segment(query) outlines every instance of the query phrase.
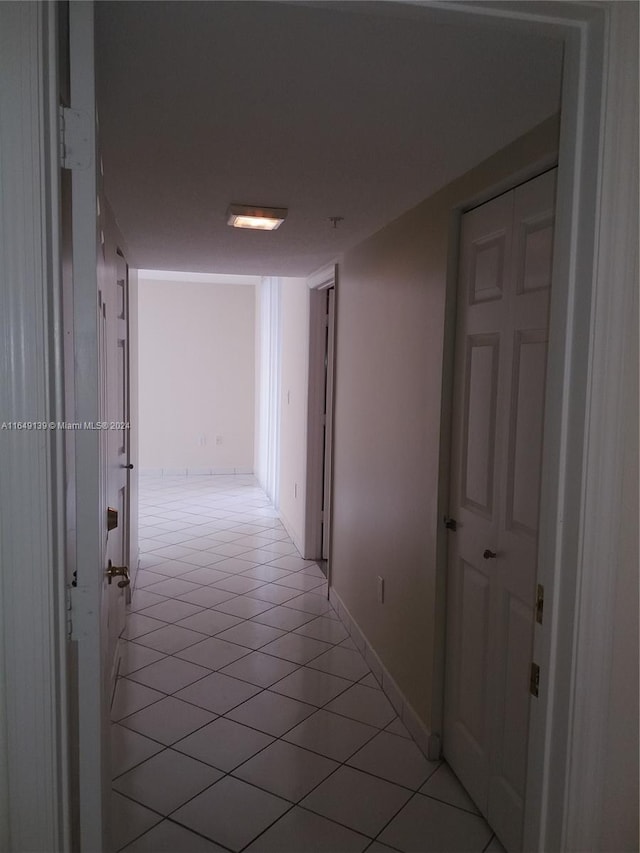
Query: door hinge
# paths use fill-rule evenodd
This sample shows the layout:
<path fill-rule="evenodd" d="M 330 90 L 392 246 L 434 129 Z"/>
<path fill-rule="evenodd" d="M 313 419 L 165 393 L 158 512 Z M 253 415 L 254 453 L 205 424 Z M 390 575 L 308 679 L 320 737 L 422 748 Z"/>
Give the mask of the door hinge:
<path fill-rule="evenodd" d="M 66 630 L 68 639 L 72 639 L 73 635 L 72 606 L 72 587 L 68 586 L 66 589 L 65 609 L 66 613 Z"/>
<path fill-rule="evenodd" d="M 85 113 L 62 106 L 59 109 L 60 145 L 60 163 L 62 168 L 70 170 L 77 169 L 87 169 L 92 162 L 91 139 L 91 128 L 89 116 Z"/>
<path fill-rule="evenodd" d="M 537 587 L 535 605 L 535 619 L 538 624 L 543 624 L 544 595 L 544 586 L 538 583 Z"/>
<path fill-rule="evenodd" d="M 443 520 L 445 528 L 454 532 L 458 531 L 457 530 L 457 522 L 455 519 L 445 516 Z"/>
<path fill-rule="evenodd" d="M 534 697 L 538 697 L 539 693 L 540 669 L 539 665 L 532 661 L 530 675 L 530 692 Z"/>

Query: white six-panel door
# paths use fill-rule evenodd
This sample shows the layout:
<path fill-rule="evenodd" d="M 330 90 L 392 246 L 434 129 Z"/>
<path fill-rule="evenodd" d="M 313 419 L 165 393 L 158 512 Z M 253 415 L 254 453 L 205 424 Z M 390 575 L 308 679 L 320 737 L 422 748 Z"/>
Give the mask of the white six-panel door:
<path fill-rule="evenodd" d="M 552 170 L 468 212 L 462 218 L 457 319 L 450 515 L 457 521 L 457 530 L 450 532 L 447 604 L 447 653 L 444 755 L 509 851 L 520 850 L 525 787 L 530 693 L 529 689 L 534 612 L 542 430 L 552 253 L 556 170 Z"/>

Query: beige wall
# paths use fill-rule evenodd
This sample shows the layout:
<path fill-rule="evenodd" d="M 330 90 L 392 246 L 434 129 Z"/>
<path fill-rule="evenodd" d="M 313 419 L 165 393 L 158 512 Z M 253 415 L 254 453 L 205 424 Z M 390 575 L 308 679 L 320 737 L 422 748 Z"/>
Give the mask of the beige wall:
<path fill-rule="evenodd" d="M 638 323 L 630 323 L 626 347 L 627 367 L 623 380 L 626 391 L 626 407 L 622 430 L 623 479 L 622 484 L 622 513 L 619 522 L 619 554 L 614 607 L 613 657 L 611 671 L 607 750 L 603 784 L 603 810 L 601 818 L 602 835 L 598 850 L 634 853 L 640 849 L 638 819 L 639 787 L 639 671 L 638 667 L 639 619 L 638 605 L 639 589 L 638 567 L 639 563 L 638 521 L 639 514 L 638 459 Z M 630 307 L 629 316 L 638 318 L 637 290 L 634 305 Z"/>
<path fill-rule="evenodd" d="M 309 331 L 309 290 L 305 278 L 282 278 L 281 329 L 281 387 L 280 454 L 280 511 L 282 520 L 294 542 L 302 553 L 304 549 L 306 468 Z"/>
<path fill-rule="evenodd" d="M 557 147 L 557 120 L 549 120 L 347 253 L 340 267 L 337 320 L 332 579 L 336 591 L 419 717 L 432 732 L 440 732 L 442 644 L 442 491 L 439 487 L 443 374 L 449 368 L 444 357 L 448 260 L 453 211 L 491 189 L 504 190 L 513 176 L 524 173 L 531 164 L 550 162 Z M 377 603 L 377 576 L 385 578 L 385 603 Z"/>
<path fill-rule="evenodd" d="M 247 473 L 253 471 L 254 454 L 255 286 L 193 281 L 149 280 L 141 276 L 139 282 L 139 457 L 141 470 L 158 469 Z"/>

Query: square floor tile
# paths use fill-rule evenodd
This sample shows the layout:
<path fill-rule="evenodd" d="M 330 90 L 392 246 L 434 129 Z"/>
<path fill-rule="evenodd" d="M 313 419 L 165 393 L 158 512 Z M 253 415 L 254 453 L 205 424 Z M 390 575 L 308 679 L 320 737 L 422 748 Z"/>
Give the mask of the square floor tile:
<path fill-rule="evenodd" d="M 200 587 L 196 590 L 179 596 L 180 600 L 189 602 L 203 607 L 210 608 L 216 605 L 230 600 L 236 598 L 236 594 L 221 590 L 215 589 L 210 586 L 205 587 Z"/>
<path fill-rule="evenodd" d="M 342 642 L 348 635 L 347 631 L 341 623 L 335 620 L 324 617 L 319 617 L 294 630 L 299 634 L 335 644 Z"/>
<path fill-rule="evenodd" d="M 170 820 L 162 820 L 161 822 L 125 848 L 123 853 L 227 853 L 224 848 L 174 823 Z"/>
<path fill-rule="evenodd" d="M 278 605 L 267 611 L 254 617 L 254 621 L 274 627 L 280 628 L 286 631 L 290 631 L 297 628 L 313 619 L 312 615 L 283 606 Z"/>
<path fill-rule="evenodd" d="M 386 781 L 378 779 L 347 767 L 342 767 L 301 801 L 302 806 L 369 836 L 374 837 L 407 801 L 412 795 L 410 791 Z"/>
<path fill-rule="evenodd" d="M 225 715 L 229 718 L 275 736 L 279 737 L 314 712 L 315 708 L 310 705 L 266 690 L 260 693 Z"/>
<path fill-rule="evenodd" d="M 364 850 L 373 850 L 373 847 L 368 847 L 370 839 L 336 823 L 299 807 L 294 807 L 258 838 L 246 849 L 245 853 L 309 853 L 360 853 Z"/>
<path fill-rule="evenodd" d="M 299 595 L 286 602 L 286 606 L 290 608 L 317 615 L 325 615 L 331 618 L 338 618 L 330 603 L 325 597 L 307 592 Z"/>
<path fill-rule="evenodd" d="M 369 674 L 369 668 L 360 653 L 339 646 L 331 649 L 311 662 L 312 668 L 321 670 L 338 676 L 356 681 Z M 335 620 L 328 619 L 324 621 L 339 625 Z M 379 685 L 375 684 L 376 690 Z"/>
<path fill-rule="evenodd" d="M 118 724 L 112 724 L 110 735 L 111 757 L 111 770 L 113 779 L 160 751 L 163 747 L 154 741 Z"/>
<path fill-rule="evenodd" d="M 117 679 L 115 694 L 111 710 L 111 720 L 117 721 L 163 698 L 165 694 L 122 677 Z"/>
<path fill-rule="evenodd" d="M 186 557 L 190 556 L 194 553 L 193 549 L 180 545 L 168 545 L 165 547 L 153 549 L 155 554 L 163 556 L 166 559 L 182 560 Z"/>
<path fill-rule="evenodd" d="M 109 830 L 111 837 L 111 848 L 117 850 L 145 832 L 161 820 L 159 815 L 139 804 L 113 791 L 110 800 Z"/>
<path fill-rule="evenodd" d="M 133 593 L 133 599 L 130 608 L 132 612 L 140 611 L 154 604 L 156 604 L 166 600 L 165 597 L 152 592 L 149 592 L 143 588 L 138 589 L 136 588 Z"/>
<path fill-rule="evenodd" d="M 315 561 L 308 561 L 303 559 L 298 556 L 285 555 L 272 560 L 270 564 L 293 572 L 297 572 L 301 569 L 316 565 Z"/>
<path fill-rule="evenodd" d="M 236 596 L 235 598 L 215 605 L 216 610 L 238 616 L 247 619 L 262 613 L 272 608 L 273 604 L 245 596 Z"/>
<path fill-rule="evenodd" d="M 482 853 L 493 832 L 482 818 L 417 793 L 389 824 L 379 836 L 381 842 L 408 853 Z"/>
<path fill-rule="evenodd" d="M 396 713 L 381 689 L 373 689 L 356 683 L 349 690 L 342 694 L 327 706 L 327 710 L 333 711 L 368 724 L 383 728 L 396 717 Z"/>
<path fill-rule="evenodd" d="M 282 604 L 290 600 L 298 597 L 298 591 L 287 587 L 278 586 L 273 583 L 268 583 L 263 586 L 255 590 L 248 593 L 248 597 L 270 602 L 274 604 Z"/>
<path fill-rule="evenodd" d="M 190 571 L 181 577 L 183 580 L 194 583 L 204 585 L 210 585 L 231 576 L 212 567 L 206 567 L 196 568 L 190 565 Z"/>
<path fill-rule="evenodd" d="M 484 853 L 507 853 L 506 849 L 502 845 L 497 837 L 494 835 L 491 840 L 488 846 L 485 848 Z"/>
<path fill-rule="evenodd" d="M 162 574 L 154 573 L 153 571 L 144 569 L 138 569 L 135 578 L 135 585 L 136 591 L 147 588 L 149 586 L 164 580 L 166 579 Z M 159 562 L 163 558 L 158 558 Z"/>
<path fill-rule="evenodd" d="M 186 736 L 215 719 L 215 714 L 186 702 L 179 700 L 174 697 L 167 697 L 131 715 L 122 721 L 123 725 L 130 729 L 168 746 Z"/>
<path fill-rule="evenodd" d="M 209 676 L 184 689 L 178 694 L 178 698 L 219 714 L 224 714 L 259 692 L 260 688 L 234 678 L 217 673 L 213 673 Z"/>
<path fill-rule="evenodd" d="M 165 654 L 157 651 L 134 642 L 125 641 L 121 643 L 120 652 L 120 662 L 118 674 L 122 676 L 126 676 L 136 670 L 162 659 Z"/>
<path fill-rule="evenodd" d="M 259 652 L 252 652 L 221 670 L 225 674 L 241 679 L 262 687 L 268 687 L 298 668 L 297 664 Z"/>
<path fill-rule="evenodd" d="M 462 785 L 448 765 L 442 762 L 435 772 L 431 774 L 425 784 L 420 788 L 420 792 L 431 797 L 479 815 L 479 811 Z"/>
<path fill-rule="evenodd" d="M 283 635 L 283 631 L 266 625 L 260 624 L 256 621 L 247 621 L 230 628 L 218 635 L 219 639 L 225 640 L 242 645 L 255 650 L 278 638 Z"/>
<path fill-rule="evenodd" d="M 298 573 L 293 573 L 274 582 L 280 585 L 290 587 L 301 591 L 306 592 L 319 588 L 326 585 L 326 579 Z"/>
<path fill-rule="evenodd" d="M 300 574 L 306 574 L 326 580 L 327 576 L 326 574 L 326 570 L 324 570 L 318 565 L 313 565 L 308 567 L 307 567 L 300 570 Z"/>
<path fill-rule="evenodd" d="M 219 530 L 211 533 L 211 538 L 221 543 L 229 543 L 238 541 L 239 539 L 237 532 L 232 533 L 227 530 Z"/>
<path fill-rule="evenodd" d="M 168 561 L 164 561 L 152 567 L 152 571 L 155 573 L 164 575 L 166 577 L 180 577 L 193 570 L 193 566 L 192 564 L 175 560 Z"/>
<path fill-rule="evenodd" d="M 322 710 L 320 710 L 284 735 L 284 739 L 338 761 L 345 761 L 376 734 L 378 730 L 371 726 Z"/>
<path fill-rule="evenodd" d="M 233 575 L 214 583 L 215 588 L 233 592 L 237 594 L 242 594 L 258 588 L 264 584 L 264 581 L 257 580 L 240 575 Z"/>
<path fill-rule="evenodd" d="M 225 718 L 220 717 L 208 725 L 175 744 L 174 748 L 190 756 L 227 772 L 231 771 L 271 743 L 273 738 L 263 733 Z"/>
<path fill-rule="evenodd" d="M 290 808 L 290 803 L 236 779 L 226 777 L 179 809 L 172 817 L 176 821 L 234 851 L 239 851 Z"/>
<path fill-rule="evenodd" d="M 125 627 L 121 635 L 122 639 L 132 640 L 149 633 L 154 630 L 164 627 L 165 623 L 138 612 L 130 614 L 127 619 Z"/>
<path fill-rule="evenodd" d="M 268 544 L 270 540 L 261 535 L 260 536 L 254 535 L 249 535 L 245 536 L 241 536 L 236 539 L 234 543 L 238 546 L 244 548 L 244 552 L 258 548 L 263 545 Z"/>
<path fill-rule="evenodd" d="M 232 557 L 236 557 L 251 550 L 251 546 L 237 544 L 237 541 L 233 542 L 222 542 L 212 537 L 214 540 L 211 550 L 222 557 L 230 558 Z"/>
<path fill-rule="evenodd" d="M 249 577 L 265 581 L 274 581 L 280 578 L 285 577 L 290 573 L 285 570 L 267 565 L 259 565 L 242 573 L 242 577 Z"/>
<path fill-rule="evenodd" d="M 411 740 L 412 736 L 398 716 L 384 729 L 388 732 Z M 359 683 L 365 684 L 365 679 Z M 370 686 L 376 686 L 375 684 Z"/>
<path fill-rule="evenodd" d="M 210 609 L 201 610 L 201 611 L 194 616 L 181 620 L 177 624 L 188 629 L 198 631 L 204 634 L 213 636 L 243 621 L 241 618 Z"/>
<path fill-rule="evenodd" d="M 203 607 L 174 599 L 167 599 L 167 600 L 151 606 L 141 614 L 159 620 L 172 623 L 193 615 L 203 609 Z"/>
<path fill-rule="evenodd" d="M 186 544 L 189 539 L 190 541 L 193 535 L 192 532 L 187 532 L 183 531 L 167 531 L 163 532 L 159 531 L 153 537 L 154 541 L 168 545 L 177 545 Z M 191 542 L 189 541 L 189 547 L 191 547 Z"/>
<path fill-rule="evenodd" d="M 160 556 L 155 556 L 153 552 L 146 554 L 141 554 L 139 562 L 139 569 L 143 570 L 147 570 L 151 568 L 155 565 L 163 561 L 163 558 Z M 140 518 L 142 519 L 142 514 L 140 514 Z M 142 528 L 140 528 L 140 533 L 142 532 Z"/>
<path fill-rule="evenodd" d="M 202 551 L 208 551 L 214 547 L 217 543 L 217 541 L 207 536 L 198 536 L 200 537 L 191 538 L 187 544 L 191 548 Z"/>
<path fill-rule="evenodd" d="M 238 532 L 239 536 L 242 535 L 253 535 L 261 533 L 263 529 L 262 525 L 251 524 L 247 523 L 242 523 L 229 528 L 232 531 Z"/>
<path fill-rule="evenodd" d="M 190 564 L 194 567 L 198 566 L 203 567 L 212 566 L 220 562 L 224 558 L 210 551 L 194 551 L 187 556 L 181 558 L 181 561 Z"/>
<path fill-rule="evenodd" d="M 203 763 L 170 749 L 166 749 L 119 777 L 114 783 L 114 789 L 142 804 L 162 814 L 167 815 L 223 776 L 219 771 Z"/>
<path fill-rule="evenodd" d="M 298 663 L 303 664 L 311 660 L 330 648 L 329 645 L 320 641 L 294 634 L 286 634 L 286 635 L 264 646 L 262 650 L 266 653 Z"/>
<path fill-rule="evenodd" d="M 251 568 L 253 568 L 258 564 L 254 561 L 241 559 L 242 558 L 229 558 L 220 561 L 216 564 L 216 568 L 230 574 L 239 574 Z"/>
<path fill-rule="evenodd" d="M 171 694 L 204 676 L 209 674 L 209 670 L 201 666 L 170 656 L 151 664 L 144 668 L 136 671 L 129 676 L 132 680 L 167 694 Z"/>
<path fill-rule="evenodd" d="M 186 629 L 176 625 L 165 625 L 160 629 L 156 630 L 137 639 L 139 643 L 146 646 L 168 654 L 172 654 L 198 642 L 205 636 L 197 632 Z"/>
<path fill-rule="evenodd" d="M 336 762 L 283 741 L 277 741 L 236 769 L 233 775 L 290 801 L 297 802 L 339 766 Z"/>
<path fill-rule="evenodd" d="M 250 560 L 257 564 L 264 563 L 275 558 L 275 557 L 280 555 L 266 549 L 260 548 L 258 549 L 250 550 L 242 554 L 242 559 Z"/>
<path fill-rule="evenodd" d="M 303 666 L 273 685 L 271 689 L 275 692 L 321 707 L 336 697 L 350 687 L 352 682 L 326 673 Z"/>
<path fill-rule="evenodd" d="M 170 597 L 175 597 L 198 589 L 198 585 L 179 578 L 165 578 L 161 581 L 150 585 L 147 589 L 152 592 Z"/>
<path fill-rule="evenodd" d="M 385 731 L 380 733 L 349 759 L 347 764 L 416 791 L 438 768 L 440 762 L 428 761 L 414 742 Z"/>
<path fill-rule="evenodd" d="M 179 652 L 176 656 L 208 668 L 210 670 L 217 670 L 248 654 L 248 649 L 235 643 L 229 642 L 217 637 L 208 637 L 202 641 Z"/>

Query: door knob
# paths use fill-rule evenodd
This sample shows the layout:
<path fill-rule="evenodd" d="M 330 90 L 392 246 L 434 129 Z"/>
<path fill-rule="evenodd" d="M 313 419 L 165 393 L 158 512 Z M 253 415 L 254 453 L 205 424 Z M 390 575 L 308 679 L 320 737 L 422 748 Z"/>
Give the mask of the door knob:
<path fill-rule="evenodd" d="M 114 577 L 122 576 L 122 580 L 118 582 L 118 588 L 123 588 L 129 586 L 131 582 L 128 566 L 114 566 L 111 560 L 109 560 L 106 572 L 109 584 L 111 584 Z"/>
<path fill-rule="evenodd" d="M 494 552 L 486 548 L 483 554 L 484 559 L 493 559 L 497 557 L 497 556 L 496 552 Z"/>
<path fill-rule="evenodd" d="M 122 465 L 121 467 L 125 469 L 131 470 L 134 469 L 134 465 L 130 463 L 131 464 Z"/>

